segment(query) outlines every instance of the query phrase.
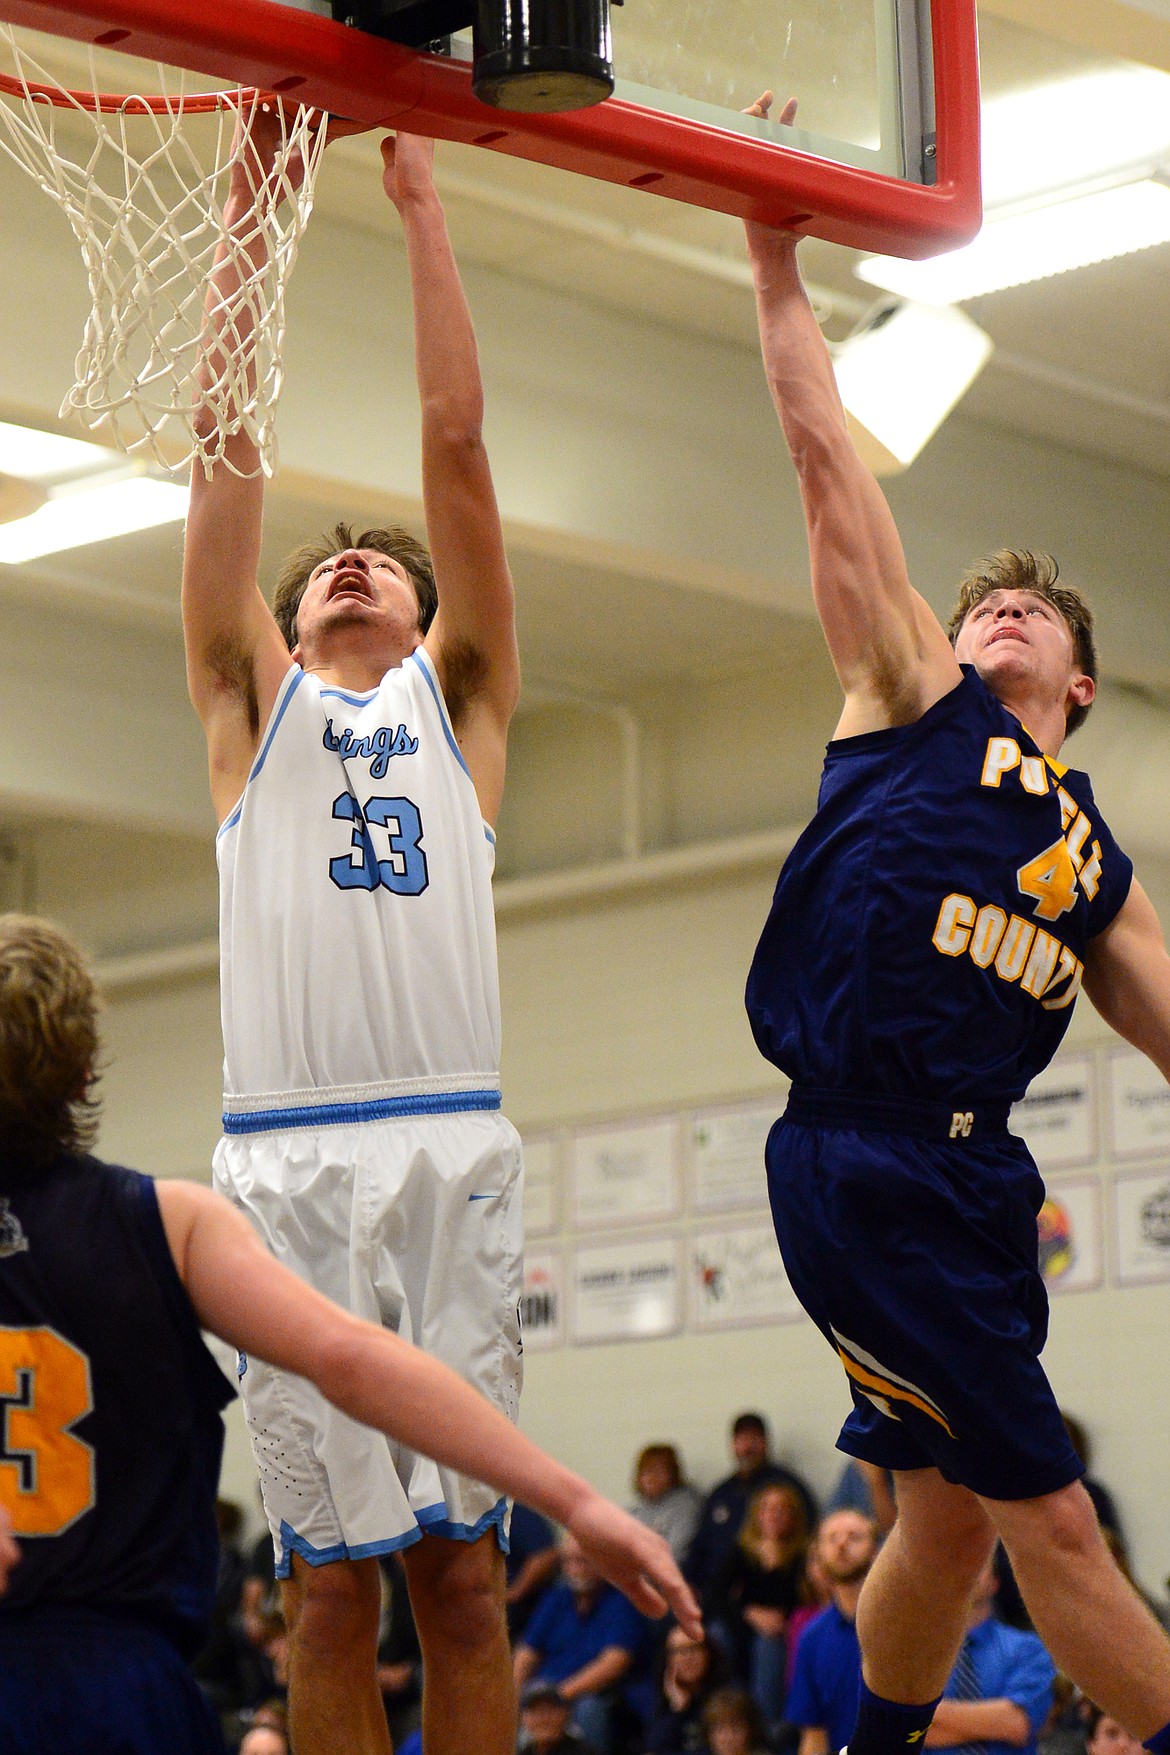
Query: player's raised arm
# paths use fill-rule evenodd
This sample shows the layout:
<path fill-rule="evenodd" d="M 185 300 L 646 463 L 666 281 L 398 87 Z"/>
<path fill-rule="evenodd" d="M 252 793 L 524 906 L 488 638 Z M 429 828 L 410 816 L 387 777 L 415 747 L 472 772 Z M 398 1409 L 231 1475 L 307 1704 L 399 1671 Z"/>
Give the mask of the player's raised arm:
<path fill-rule="evenodd" d="M 1083 988 L 1104 1020 L 1127 1040 L 1146 1054 L 1170 1081 L 1170 961 L 1157 913 L 1145 892 L 1135 878 L 1125 901 L 1110 925 L 1091 941 L 1085 960 Z"/>
<path fill-rule="evenodd" d="M 482 436 L 483 394 L 474 332 L 432 176 L 433 142 L 401 133 L 382 142 L 386 190 L 401 216 L 408 256 L 413 298 L 417 372 L 422 416 L 422 478 L 427 533 L 440 606 L 424 643 L 437 669 L 457 734 L 487 821 L 496 819 L 503 786 L 507 729 L 519 693 L 519 662 L 514 623 L 514 598 L 492 478 Z"/>
<path fill-rule="evenodd" d="M 874 477 L 857 455 L 850 438 L 828 351 L 801 281 L 797 263 L 797 237 L 750 221 L 746 229 L 767 379 L 796 469 L 804 502 L 814 597 L 833 661 L 847 699 L 838 735 L 849 735 L 914 720 L 959 681 L 959 669 L 938 619 L 910 585 L 902 546 L 886 500 Z M 767 115 L 772 95 L 767 93 L 751 113 Z"/>
<path fill-rule="evenodd" d="M 257 581 L 262 521 L 263 483 L 256 446 L 244 431 L 227 439 L 225 456 L 207 475 L 198 457 L 193 465 L 185 550 L 182 599 L 189 693 L 207 734 L 213 799 L 220 819 L 231 809 L 244 785 L 267 717 L 291 659 Z M 238 125 L 247 129 L 246 146 L 234 165 L 224 220 L 253 265 L 261 267 L 267 242 L 255 221 L 258 196 L 271 172 L 280 135 L 279 119 L 258 107 Z M 226 354 L 237 355 L 253 321 L 249 302 L 236 300 L 241 275 L 230 253 L 222 250 L 209 282 L 202 357 L 196 374 L 195 397 L 222 368 Z M 197 432 L 211 432 L 216 417 L 202 404 L 196 415 Z"/>
<path fill-rule="evenodd" d="M 628 1595 L 640 1611 L 656 1617 L 669 1607 L 694 1637 L 702 1630 L 698 1610 L 664 1540 L 602 1497 L 582 1479 L 546 1455 L 453 1371 L 396 1335 L 343 1312 L 269 1256 L 245 1220 L 218 1195 L 190 1183 L 163 1182 L 158 1185 L 160 1207 L 175 1264 L 202 1324 L 240 1349 L 306 1377 L 346 1413 L 450 1467 L 485 1480 L 569 1528 L 601 1572 Z"/>

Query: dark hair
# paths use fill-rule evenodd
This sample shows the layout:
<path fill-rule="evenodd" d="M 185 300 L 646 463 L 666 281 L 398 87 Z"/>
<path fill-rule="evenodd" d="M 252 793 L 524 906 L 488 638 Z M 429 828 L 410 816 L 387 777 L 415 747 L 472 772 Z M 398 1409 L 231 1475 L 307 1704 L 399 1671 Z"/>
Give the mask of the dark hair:
<path fill-rule="evenodd" d="M 1091 1447 L 1087 1432 L 1083 1424 L 1076 1416 L 1061 1411 L 1061 1417 L 1070 1442 L 1079 1461 L 1088 1469 L 1091 1461 Z"/>
<path fill-rule="evenodd" d="M 1003 549 L 971 568 L 960 583 L 958 600 L 947 630 L 953 646 L 968 615 L 982 600 L 996 590 L 1029 591 L 1049 601 L 1063 618 L 1072 636 L 1077 662 L 1085 675 L 1096 681 L 1098 672 L 1092 613 L 1081 593 L 1072 587 L 1058 584 L 1059 565 L 1053 556 Z M 1066 734 L 1071 735 L 1085 721 L 1090 707 L 1077 704 L 1069 709 L 1066 720 Z"/>
<path fill-rule="evenodd" d="M 92 976 L 77 946 L 42 919 L 11 913 L 0 915 L 0 1164 L 42 1166 L 64 1151 L 83 1151 L 92 1144 L 98 1125 L 99 1104 L 92 1095 L 99 1042 L 97 1024 L 100 1002 Z"/>
<path fill-rule="evenodd" d="M 732 1425 L 732 1436 L 734 1437 L 745 1431 L 754 1431 L 763 1437 L 767 1438 L 767 1426 L 765 1420 L 758 1412 L 743 1412 L 735 1418 Z"/>
<path fill-rule="evenodd" d="M 672 1489 L 678 1488 L 683 1482 L 683 1477 L 680 1459 L 676 1447 L 667 1443 L 653 1443 L 644 1447 L 636 1459 L 634 1471 L 634 1489 L 639 1490 L 639 1478 L 644 1468 L 652 1462 L 662 1462 L 666 1464 L 671 1476 L 670 1485 Z"/>
<path fill-rule="evenodd" d="M 730 1687 L 717 1690 L 708 1700 L 702 1714 L 704 1730 L 707 1734 L 718 1725 L 735 1724 L 748 1730 L 754 1743 L 763 1742 L 764 1729 L 760 1712 L 748 1693 L 744 1689 Z"/>
<path fill-rule="evenodd" d="M 402 527 L 374 528 L 363 531 L 355 537 L 351 526 L 339 521 L 331 531 L 300 546 L 287 557 L 280 570 L 273 595 L 273 614 L 291 652 L 297 644 L 296 618 L 304 592 L 314 568 L 346 549 L 373 550 L 399 562 L 410 576 L 419 604 L 419 627 L 424 635 L 433 621 L 438 602 L 433 569 L 428 549 Z"/>
<path fill-rule="evenodd" d="M 1085 1697 L 1081 1702 L 1079 1710 L 1084 1726 L 1085 1742 L 1090 1742 L 1095 1737 L 1102 1718 L 1108 1716 L 1102 1708 Z"/>

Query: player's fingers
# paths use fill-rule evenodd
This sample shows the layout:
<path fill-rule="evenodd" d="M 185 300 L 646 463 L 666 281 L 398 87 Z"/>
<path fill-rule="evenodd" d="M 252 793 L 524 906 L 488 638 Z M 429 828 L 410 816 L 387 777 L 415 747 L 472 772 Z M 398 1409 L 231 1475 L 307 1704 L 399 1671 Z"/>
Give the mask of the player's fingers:
<path fill-rule="evenodd" d="M 634 1605 L 642 1614 L 654 1619 L 661 1619 L 668 1611 L 668 1600 L 649 1578 L 642 1573 L 629 1579 L 625 1587 L 627 1594 Z"/>
<path fill-rule="evenodd" d="M 697 1602 L 689 1586 L 677 1572 L 670 1580 L 657 1580 L 659 1588 L 675 1618 L 691 1639 L 700 1639 L 703 1635 L 702 1616 Z"/>
<path fill-rule="evenodd" d="M 757 100 L 742 112 L 746 115 L 762 118 L 767 118 L 774 100 L 774 93 L 770 90 L 765 90 Z"/>
<path fill-rule="evenodd" d="M 798 102 L 797 98 L 790 98 L 784 105 L 777 120 L 783 125 L 791 126 L 797 114 Z"/>

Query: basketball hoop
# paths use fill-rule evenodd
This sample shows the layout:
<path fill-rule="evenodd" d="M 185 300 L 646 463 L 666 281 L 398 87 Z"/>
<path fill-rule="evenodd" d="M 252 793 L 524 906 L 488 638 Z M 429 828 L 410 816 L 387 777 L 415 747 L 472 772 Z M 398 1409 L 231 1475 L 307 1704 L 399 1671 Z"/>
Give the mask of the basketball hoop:
<path fill-rule="evenodd" d="M 219 460 L 240 474 L 224 450 L 230 437 L 243 431 L 258 449 L 261 471 L 271 476 L 276 460 L 274 414 L 284 378 L 285 292 L 309 214 L 325 143 L 327 116 L 305 107 L 287 108 L 278 98 L 250 89 L 197 93 L 179 91 L 116 95 L 100 90 L 94 53 L 89 53 L 91 89 L 70 90 L 35 60 L 8 26 L 0 25 L 0 49 L 7 47 L 16 73 L 0 73 L 0 148 L 62 208 L 81 247 L 93 305 L 61 415 L 77 414 L 89 429 L 105 428 L 127 456 L 146 455 L 171 470 L 198 458 L 207 474 Z M 261 111 L 280 120 L 273 170 L 261 183 L 248 147 L 248 131 Z M 230 230 L 223 217 L 233 169 L 243 166 L 255 201 L 247 224 Z M 227 261 L 231 286 L 207 314 L 208 287 L 217 261 Z M 215 421 L 195 426 L 201 409 Z"/>

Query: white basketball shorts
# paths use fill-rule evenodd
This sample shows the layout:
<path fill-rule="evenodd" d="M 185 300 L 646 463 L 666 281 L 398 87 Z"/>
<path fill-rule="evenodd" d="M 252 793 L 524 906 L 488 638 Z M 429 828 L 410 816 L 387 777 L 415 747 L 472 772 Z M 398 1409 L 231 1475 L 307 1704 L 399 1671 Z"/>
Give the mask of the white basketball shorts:
<path fill-rule="evenodd" d="M 228 1135 L 219 1142 L 214 1160 L 214 1184 L 247 1216 L 271 1252 L 308 1283 L 353 1313 L 393 1330 L 445 1362 L 515 1421 L 522 1375 L 518 1311 L 522 1249 L 522 1174 L 519 1136 L 501 1114 L 489 1110 Z M 287 1576 L 294 1550 L 313 1565 L 407 1548 L 425 1532 L 471 1541 L 493 1527 L 506 1547 L 506 1503 L 491 1489 L 430 1461 L 350 1419 L 305 1380 L 252 1358 L 242 1361 L 241 1390 L 280 1576 Z"/>

